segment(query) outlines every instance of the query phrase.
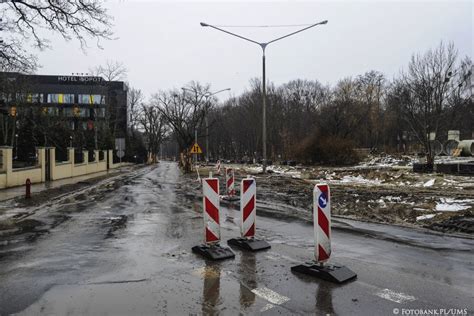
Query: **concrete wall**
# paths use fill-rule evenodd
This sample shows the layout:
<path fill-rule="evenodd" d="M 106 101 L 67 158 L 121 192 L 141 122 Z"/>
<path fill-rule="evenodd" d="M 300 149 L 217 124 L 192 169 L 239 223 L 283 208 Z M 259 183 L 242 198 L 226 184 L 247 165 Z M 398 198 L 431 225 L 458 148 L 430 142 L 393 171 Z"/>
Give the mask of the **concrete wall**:
<path fill-rule="evenodd" d="M 12 147 L 0 147 L 0 149 L 2 152 L 2 168 L 0 171 L 0 188 L 12 187 L 16 186 L 25 185 L 26 179 L 30 179 L 31 183 L 38 183 L 45 182 L 46 178 L 45 167 L 45 148 L 37 148 L 38 162 L 36 166 L 32 167 L 13 169 L 12 166 Z"/>
<path fill-rule="evenodd" d="M 107 156 L 108 152 L 104 151 L 104 158 L 101 162 L 99 159 L 99 150 L 95 151 L 95 157 L 94 161 L 88 161 L 88 152 L 84 150 L 84 161 L 80 164 L 75 164 L 74 157 L 74 148 L 68 148 L 68 161 L 57 163 L 55 157 L 55 148 L 37 148 L 38 158 L 38 166 L 18 169 L 12 169 L 12 147 L 0 147 L 1 154 L 0 159 L 2 160 L 0 164 L 0 189 L 10 187 L 24 185 L 28 177 L 32 183 L 46 182 L 46 151 L 49 151 L 49 160 L 50 180 L 55 180 L 85 175 L 100 172 L 107 171 Z M 114 169 L 124 165 L 128 165 L 128 163 L 116 164 L 109 164 Z M 109 151 L 109 155 L 112 159 L 111 153 L 113 151 Z"/>
<path fill-rule="evenodd" d="M 74 148 L 68 148 L 68 161 L 64 162 L 57 163 L 55 160 L 55 149 L 50 147 L 50 158 L 51 180 L 55 180 L 67 178 L 89 174 L 98 172 L 102 172 L 107 170 L 106 152 L 104 150 L 104 159 L 101 161 L 99 161 L 99 152 L 97 149 L 95 152 L 95 160 L 90 162 L 88 160 L 88 151 L 83 151 L 84 159 L 83 163 L 75 164 L 74 157 Z"/>

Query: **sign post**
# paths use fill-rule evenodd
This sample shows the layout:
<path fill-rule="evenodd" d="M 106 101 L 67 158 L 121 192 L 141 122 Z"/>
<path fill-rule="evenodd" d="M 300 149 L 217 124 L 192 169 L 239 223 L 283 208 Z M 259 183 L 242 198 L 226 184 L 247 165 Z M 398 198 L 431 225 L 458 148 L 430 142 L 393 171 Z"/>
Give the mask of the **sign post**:
<path fill-rule="evenodd" d="M 337 283 L 342 283 L 356 278 L 357 274 L 352 271 L 345 266 L 327 263 L 331 255 L 331 199 L 329 186 L 326 184 L 318 184 L 314 186 L 313 197 L 313 218 L 315 241 L 314 260 L 300 265 L 291 267 L 292 271 L 314 276 L 329 281 Z"/>
<path fill-rule="evenodd" d="M 200 147 L 196 141 L 191 148 L 190 153 L 194 154 L 194 162 L 197 163 L 197 154 L 202 154 L 202 151 Z"/>
<path fill-rule="evenodd" d="M 119 159 L 120 164 L 122 159 L 125 155 L 125 138 L 116 138 L 115 140 L 115 144 L 116 154 Z"/>

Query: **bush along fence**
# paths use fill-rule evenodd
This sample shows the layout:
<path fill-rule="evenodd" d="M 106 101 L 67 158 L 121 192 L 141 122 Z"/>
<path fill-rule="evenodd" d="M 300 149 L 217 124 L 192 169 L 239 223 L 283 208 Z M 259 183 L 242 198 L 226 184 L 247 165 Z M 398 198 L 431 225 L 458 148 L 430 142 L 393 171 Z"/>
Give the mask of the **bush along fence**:
<path fill-rule="evenodd" d="M 31 183 L 39 183 L 68 178 L 101 172 L 127 165 L 130 163 L 113 163 L 113 150 L 94 150 L 93 155 L 89 155 L 89 151 L 82 151 L 82 159 L 80 163 L 76 162 L 77 157 L 81 155 L 75 155 L 75 148 L 68 148 L 68 157 L 67 161 L 56 162 L 56 149 L 52 147 L 37 147 L 36 152 L 37 160 L 35 165 L 22 168 L 13 168 L 13 147 L 0 147 L 0 189 L 17 186 L 24 185 L 27 179 L 30 179 Z"/>

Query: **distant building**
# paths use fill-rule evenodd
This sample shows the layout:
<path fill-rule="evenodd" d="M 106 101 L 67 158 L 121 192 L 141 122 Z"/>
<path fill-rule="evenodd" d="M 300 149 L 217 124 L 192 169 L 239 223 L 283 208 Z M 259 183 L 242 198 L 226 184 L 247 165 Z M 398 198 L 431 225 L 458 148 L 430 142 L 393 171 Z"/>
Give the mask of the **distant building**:
<path fill-rule="evenodd" d="M 45 114 L 59 116 L 67 121 L 71 129 L 93 129 L 96 121 L 101 121 L 108 117 L 110 121 L 116 123 L 116 138 L 125 137 L 127 130 L 127 85 L 120 81 L 106 81 L 102 77 L 65 75 L 29 75 L 12 72 L 0 72 L 0 108 L 14 115 L 20 115 L 31 107 L 40 107 Z"/>

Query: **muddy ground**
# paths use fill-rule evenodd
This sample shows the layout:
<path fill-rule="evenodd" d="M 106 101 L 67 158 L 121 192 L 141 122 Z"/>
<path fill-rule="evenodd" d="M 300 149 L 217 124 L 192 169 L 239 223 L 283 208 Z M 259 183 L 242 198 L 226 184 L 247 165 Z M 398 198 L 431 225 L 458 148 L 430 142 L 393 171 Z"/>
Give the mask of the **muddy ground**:
<path fill-rule="evenodd" d="M 474 237 L 474 177 L 469 177 L 435 174 L 414 174 L 409 167 L 396 165 L 371 165 L 365 164 L 351 168 L 271 166 L 266 174 L 261 173 L 261 167 L 254 165 L 231 165 L 236 171 L 236 187 L 238 196 L 240 179 L 251 173 L 257 180 L 257 200 L 258 213 L 274 217 L 290 217 L 311 220 L 312 192 L 315 184 L 321 182 L 330 183 L 332 199 L 332 213 L 335 221 L 340 217 L 371 222 L 386 223 L 430 230 L 470 238 Z M 105 194 L 116 190 L 139 176 L 149 172 L 148 168 L 131 170 L 120 175 L 102 177 L 45 191 L 35 194 L 31 200 L 18 199 L 2 202 L 0 206 L 0 245 L 9 245 L 25 240 L 33 240 L 69 219 L 76 209 L 101 200 Z M 198 213 L 202 212 L 201 206 L 202 190 L 195 173 L 186 175 L 189 180 L 176 183 L 176 196 L 183 203 Z M 126 224 L 126 218 L 113 217 L 105 220 L 104 225 L 110 228 L 108 235 L 113 235 L 115 230 Z M 220 178 L 221 192 L 225 192 L 223 172 Z M 214 169 L 210 167 L 201 169 L 201 176 Z M 154 185 L 160 186 L 160 179 L 154 179 Z M 239 205 L 236 201 L 231 206 L 238 209 Z"/>
<path fill-rule="evenodd" d="M 259 207 L 260 211 L 311 220 L 312 192 L 315 184 L 323 182 L 330 184 L 332 197 L 332 213 L 334 217 L 342 217 L 370 222 L 385 223 L 420 228 L 467 237 L 474 237 L 474 177 L 433 173 L 429 174 L 413 173 L 411 166 L 413 159 L 409 157 L 391 157 L 371 158 L 357 166 L 345 168 L 294 166 L 270 166 L 266 174 L 262 173 L 261 165 L 226 165 L 235 169 L 237 185 L 247 174 L 252 174 L 257 180 Z M 221 189 L 224 193 L 224 177 L 221 176 Z M 205 174 L 207 170 L 203 169 L 201 173 Z"/>

